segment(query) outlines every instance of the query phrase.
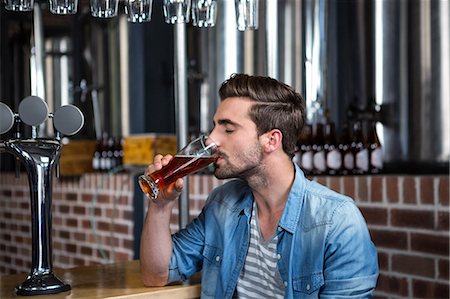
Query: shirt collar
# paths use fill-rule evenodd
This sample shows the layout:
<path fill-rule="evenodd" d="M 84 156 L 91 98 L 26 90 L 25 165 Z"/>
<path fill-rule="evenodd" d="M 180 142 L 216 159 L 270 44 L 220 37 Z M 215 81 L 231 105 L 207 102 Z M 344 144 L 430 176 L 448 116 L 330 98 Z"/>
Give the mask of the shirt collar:
<path fill-rule="evenodd" d="M 279 227 L 291 233 L 294 233 L 298 225 L 303 204 L 304 198 L 306 179 L 301 169 L 294 162 L 295 168 L 295 176 L 294 181 L 289 194 L 283 213 L 279 222 Z"/>
<path fill-rule="evenodd" d="M 294 181 L 289 194 L 283 213 L 279 222 L 278 227 L 283 229 L 291 233 L 294 233 L 298 225 L 300 217 L 301 210 L 303 205 L 305 189 L 306 179 L 304 174 L 300 168 L 294 162 L 295 168 L 295 176 Z M 240 211 L 240 214 L 245 214 L 250 220 L 254 198 L 250 188 L 249 188 L 247 184 L 248 191 L 247 189 L 243 196 L 243 199 L 237 202 L 233 209 L 235 211 Z"/>

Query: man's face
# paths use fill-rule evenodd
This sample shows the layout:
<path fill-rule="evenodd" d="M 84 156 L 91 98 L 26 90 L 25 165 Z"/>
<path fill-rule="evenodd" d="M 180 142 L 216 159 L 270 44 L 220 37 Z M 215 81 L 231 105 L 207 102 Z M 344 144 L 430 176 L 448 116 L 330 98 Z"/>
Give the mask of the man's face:
<path fill-rule="evenodd" d="M 263 155 L 263 151 L 257 135 L 257 131 L 255 123 L 249 117 L 248 112 L 253 103 L 249 99 L 236 97 L 226 99 L 221 102 L 214 116 L 214 128 L 210 135 L 211 139 L 215 141 L 218 146 L 218 159 L 215 164 L 215 176 L 220 179 L 233 178 L 240 178 L 245 179 L 258 172 Z"/>

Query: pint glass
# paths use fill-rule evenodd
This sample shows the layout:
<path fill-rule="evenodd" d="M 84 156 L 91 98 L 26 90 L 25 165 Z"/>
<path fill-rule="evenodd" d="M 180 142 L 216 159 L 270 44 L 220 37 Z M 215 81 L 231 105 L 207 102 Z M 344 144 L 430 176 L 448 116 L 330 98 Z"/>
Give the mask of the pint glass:
<path fill-rule="evenodd" d="M 148 175 L 141 175 L 138 180 L 140 187 L 144 193 L 148 194 L 154 201 L 158 196 L 159 192 L 174 182 L 179 178 L 186 176 L 206 167 L 217 159 L 215 152 L 216 144 L 210 140 L 208 140 L 208 136 L 203 135 L 190 143 L 176 154 L 170 162 L 160 170 L 157 171 Z"/>

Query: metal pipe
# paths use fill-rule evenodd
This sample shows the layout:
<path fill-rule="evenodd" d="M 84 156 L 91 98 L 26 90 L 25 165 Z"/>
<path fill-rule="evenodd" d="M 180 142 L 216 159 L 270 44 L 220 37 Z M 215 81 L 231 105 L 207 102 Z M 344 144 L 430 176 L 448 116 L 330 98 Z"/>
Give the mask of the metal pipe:
<path fill-rule="evenodd" d="M 279 46 L 278 37 L 278 1 L 267 1 L 266 14 L 266 26 L 267 38 L 266 42 L 267 52 L 267 75 L 278 80 L 279 76 L 279 69 L 278 60 L 279 62 L 278 51 Z"/>
<path fill-rule="evenodd" d="M 44 41 L 43 18 L 41 8 L 39 3 L 35 3 L 33 13 L 33 33 L 34 41 L 33 39 L 34 47 L 34 71 L 32 68 L 31 72 L 34 73 L 34 77 L 35 79 L 31 86 L 32 94 L 41 98 L 45 100 L 45 81 L 44 58 L 45 54 Z M 36 133 L 41 136 L 45 135 L 46 130 L 46 126 L 44 124 L 36 128 Z"/>
<path fill-rule="evenodd" d="M 188 128 L 187 85 L 187 63 L 186 36 L 186 23 L 176 23 L 174 26 L 174 47 L 175 51 L 174 60 L 175 101 L 175 111 L 177 135 L 177 141 L 178 149 L 180 149 L 186 145 L 188 140 Z M 186 176 L 184 179 L 184 188 L 179 199 L 179 223 L 180 229 L 185 227 L 188 223 L 189 219 L 189 181 Z"/>

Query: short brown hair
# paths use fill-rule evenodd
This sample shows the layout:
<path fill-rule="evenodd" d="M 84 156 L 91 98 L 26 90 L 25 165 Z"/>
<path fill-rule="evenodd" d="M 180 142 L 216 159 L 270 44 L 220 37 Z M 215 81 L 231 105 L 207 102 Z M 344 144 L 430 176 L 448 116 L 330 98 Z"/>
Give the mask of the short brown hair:
<path fill-rule="evenodd" d="M 256 76 L 252 76 L 244 74 L 233 74 L 230 78 L 223 82 L 219 90 L 219 95 L 221 100 L 231 97 L 245 97 L 257 103 L 251 107 L 249 113 L 251 119 L 256 125 L 259 136 L 273 129 L 279 129 L 282 133 L 282 143 L 283 149 L 289 156 L 293 157 L 296 148 L 296 144 L 299 137 L 305 121 L 305 102 L 301 95 L 291 87 L 270 77 Z"/>

